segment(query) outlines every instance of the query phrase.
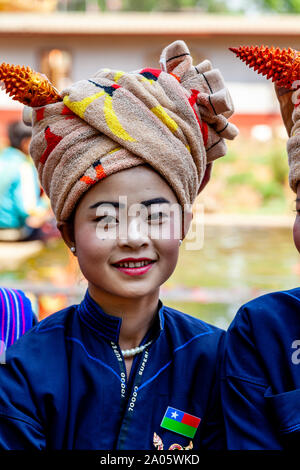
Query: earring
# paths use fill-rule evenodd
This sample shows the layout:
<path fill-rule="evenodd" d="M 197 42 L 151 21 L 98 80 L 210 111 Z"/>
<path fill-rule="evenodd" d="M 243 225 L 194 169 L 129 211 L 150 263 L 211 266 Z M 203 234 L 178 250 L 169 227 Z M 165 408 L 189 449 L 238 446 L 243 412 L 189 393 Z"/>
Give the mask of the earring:
<path fill-rule="evenodd" d="M 70 249 L 73 254 L 75 254 L 76 250 L 75 246 L 72 246 Z"/>
<path fill-rule="evenodd" d="M 182 240 L 179 240 L 179 246 L 181 246 L 182 242 Z"/>

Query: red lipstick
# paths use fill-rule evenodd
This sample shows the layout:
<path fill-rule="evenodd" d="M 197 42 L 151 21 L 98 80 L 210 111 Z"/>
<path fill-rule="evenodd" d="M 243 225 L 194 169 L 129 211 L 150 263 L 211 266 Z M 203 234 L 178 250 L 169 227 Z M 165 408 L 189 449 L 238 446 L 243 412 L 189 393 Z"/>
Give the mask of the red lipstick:
<path fill-rule="evenodd" d="M 121 272 L 128 275 L 133 276 L 138 276 L 146 274 L 152 267 L 155 262 L 156 261 L 149 258 L 125 258 L 120 260 L 116 263 L 113 263 L 113 266 Z"/>

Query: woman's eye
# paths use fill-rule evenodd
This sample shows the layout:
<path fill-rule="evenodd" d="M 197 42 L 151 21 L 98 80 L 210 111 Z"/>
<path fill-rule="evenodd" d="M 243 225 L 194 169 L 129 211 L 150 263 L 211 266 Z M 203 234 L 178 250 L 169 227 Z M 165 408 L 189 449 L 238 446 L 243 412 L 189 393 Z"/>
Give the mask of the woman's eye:
<path fill-rule="evenodd" d="M 103 215 L 105 216 L 100 216 L 95 219 L 96 222 L 101 222 L 103 224 L 112 224 L 117 223 L 117 221 L 116 217 L 109 215 Z"/>
<path fill-rule="evenodd" d="M 163 220 L 163 219 L 167 217 L 167 215 L 165 213 L 161 212 L 157 212 L 155 213 L 151 213 L 148 217 L 148 221 L 153 222 L 159 222 Z"/>

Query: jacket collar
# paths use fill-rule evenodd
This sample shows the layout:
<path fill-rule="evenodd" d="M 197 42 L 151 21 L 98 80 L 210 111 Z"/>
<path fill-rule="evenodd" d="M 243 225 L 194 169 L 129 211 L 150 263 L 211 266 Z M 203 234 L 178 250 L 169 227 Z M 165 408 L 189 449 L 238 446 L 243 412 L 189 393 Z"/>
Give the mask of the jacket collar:
<path fill-rule="evenodd" d="M 120 331 L 122 320 L 121 318 L 105 313 L 98 303 L 94 301 L 87 290 L 83 300 L 78 307 L 79 315 L 82 321 L 92 330 L 98 335 L 102 336 L 108 340 L 118 344 Z M 164 329 L 164 306 L 159 299 L 158 314 L 154 323 L 154 329 L 153 334 L 157 335 Z"/>

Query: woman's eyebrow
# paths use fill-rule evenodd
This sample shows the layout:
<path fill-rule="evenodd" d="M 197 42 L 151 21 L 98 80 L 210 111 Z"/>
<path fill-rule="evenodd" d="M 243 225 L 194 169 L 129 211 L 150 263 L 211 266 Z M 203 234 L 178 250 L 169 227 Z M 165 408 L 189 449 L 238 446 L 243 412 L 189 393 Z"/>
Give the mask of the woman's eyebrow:
<path fill-rule="evenodd" d="M 90 206 L 89 205 L 89 209 L 94 209 L 100 206 L 101 205 L 110 205 L 116 208 L 125 207 L 125 205 L 118 202 L 112 201 L 99 201 L 94 204 Z"/>
<path fill-rule="evenodd" d="M 123 204 L 118 202 L 112 201 L 99 201 L 94 204 L 90 206 L 89 205 L 89 209 L 94 209 L 100 206 L 101 205 L 110 205 L 116 208 L 123 208 L 126 206 Z M 146 206 L 146 207 L 149 206 L 153 204 L 159 204 L 166 203 L 170 204 L 170 201 L 162 197 L 157 197 L 159 198 L 154 198 L 149 200 L 143 201 L 139 204 Z"/>
<path fill-rule="evenodd" d="M 166 203 L 170 204 L 170 201 L 162 197 L 158 197 L 160 198 L 149 199 L 151 200 L 142 201 L 141 204 L 147 207 L 153 204 L 159 204 Z"/>

